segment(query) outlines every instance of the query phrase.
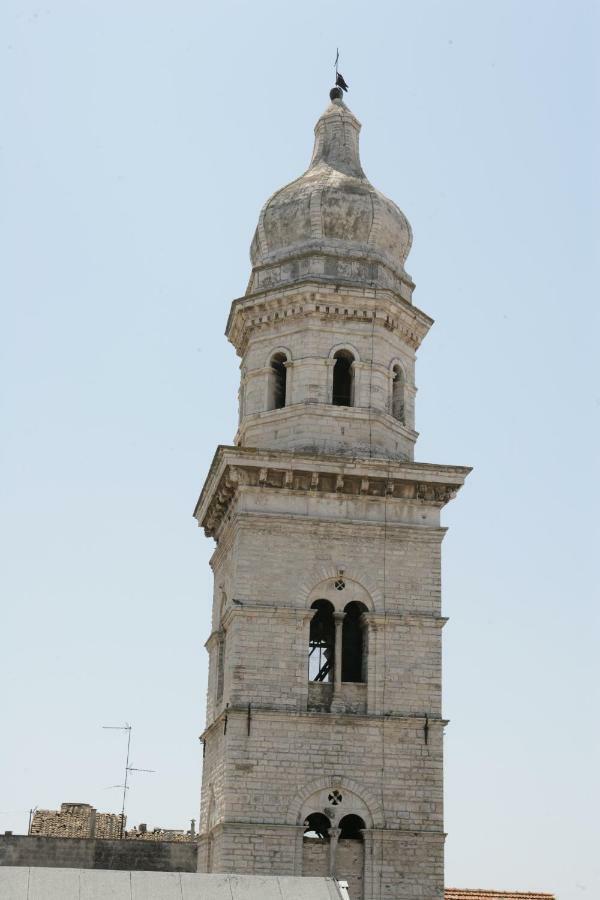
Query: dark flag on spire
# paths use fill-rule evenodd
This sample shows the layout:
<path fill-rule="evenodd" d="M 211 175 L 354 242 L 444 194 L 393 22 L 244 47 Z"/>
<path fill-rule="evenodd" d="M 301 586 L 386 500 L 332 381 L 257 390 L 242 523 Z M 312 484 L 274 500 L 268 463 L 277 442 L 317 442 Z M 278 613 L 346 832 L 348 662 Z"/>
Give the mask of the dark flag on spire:
<path fill-rule="evenodd" d="M 336 79 L 335 84 L 339 87 L 345 92 L 349 89 L 347 84 L 340 72 L 336 72 Z"/>
<path fill-rule="evenodd" d="M 349 89 L 347 84 L 345 80 L 341 74 L 338 70 L 339 52 L 339 48 L 337 48 L 335 63 L 335 84 L 337 88 L 341 88 L 341 90 L 345 92 Z M 342 97 L 341 93 L 339 96 Z"/>

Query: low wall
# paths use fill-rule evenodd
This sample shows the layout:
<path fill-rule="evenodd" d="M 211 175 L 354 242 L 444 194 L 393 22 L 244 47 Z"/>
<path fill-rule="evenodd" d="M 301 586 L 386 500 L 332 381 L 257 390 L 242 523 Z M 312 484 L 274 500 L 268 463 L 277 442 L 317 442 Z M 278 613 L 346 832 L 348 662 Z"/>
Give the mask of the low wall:
<path fill-rule="evenodd" d="M 197 843 L 141 840 L 82 839 L 21 835 L 0 835 L 0 866 L 27 867 L 50 867 L 168 872 L 195 872 L 197 867 Z"/>
<path fill-rule="evenodd" d="M 144 872 L 113 872 L 50 868 L 0 868 L 0 897 L 4 900 L 98 900 L 102 898 L 118 898 L 122 900 L 179 900 L 203 900 L 234 897 L 238 900 L 340 900 L 349 898 L 332 879 L 270 876 Z"/>

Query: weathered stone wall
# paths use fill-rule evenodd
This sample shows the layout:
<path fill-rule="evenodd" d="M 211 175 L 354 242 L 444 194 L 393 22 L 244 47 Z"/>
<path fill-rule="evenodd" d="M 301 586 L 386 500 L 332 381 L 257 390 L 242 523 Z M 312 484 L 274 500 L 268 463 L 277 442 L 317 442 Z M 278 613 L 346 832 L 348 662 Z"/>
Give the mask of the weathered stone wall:
<path fill-rule="evenodd" d="M 163 872 L 194 872 L 197 867 L 197 847 L 196 843 L 128 840 L 111 840 L 76 838 L 64 838 L 24 835 L 0 835 L 0 866 L 23 866 L 158 871 Z"/>
<path fill-rule="evenodd" d="M 370 455 L 412 460 L 416 438 L 414 404 L 415 336 L 393 326 L 401 312 L 397 304 L 343 293 L 331 295 L 316 291 L 309 301 L 288 294 L 281 300 L 278 313 L 267 323 L 261 319 L 261 328 L 249 343 L 243 356 L 240 395 L 241 420 L 236 442 L 244 446 L 309 450 L 347 455 Z M 352 353 L 353 407 L 332 406 L 334 353 L 342 348 Z M 286 355 L 286 399 L 284 409 L 272 409 L 269 402 L 269 386 L 272 375 L 269 362 L 275 351 Z M 392 387 L 395 364 L 403 373 L 403 411 L 401 421 L 393 416 Z"/>
<path fill-rule="evenodd" d="M 339 858 L 354 886 L 368 898 L 429 896 L 441 897 L 443 874 L 443 827 L 441 682 L 440 547 L 444 532 L 438 525 L 439 511 L 422 503 L 424 525 L 404 524 L 342 518 L 331 524 L 329 510 L 339 503 L 348 511 L 348 499 L 312 496 L 303 515 L 270 510 L 280 498 L 263 490 L 262 497 L 243 495 L 221 537 L 229 549 L 219 548 L 213 559 L 216 584 L 228 583 L 231 600 L 214 610 L 214 623 L 226 634 L 225 683 L 221 701 L 211 700 L 203 778 L 202 846 L 199 870 L 301 874 L 309 864 L 303 855 L 302 826 L 304 815 L 323 810 L 323 799 L 305 800 L 305 793 L 336 785 L 345 799 L 337 810 L 329 810 L 332 820 L 351 808 L 344 804 L 365 803 L 358 813 L 366 821 L 365 856 L 361 872 L 351 865 L 357 842 L 339 844 Z M 331 694 L 328 712 L 310 705 L 307 663 L 311 597 L 315 596 L 329 597 L 341 611 L 347 602 L 362 597 L 367 606 L 367 684 L 311 685 L 312 694 Z M 342 566 L 346 588 L 337 592 L 331 583 Z M 399 508 L 390 517 L 402 518 Z M 357 507 L 370 502 L 359 498 Z"/>
<path fill-rule="evenodd" d="M 236 561 L 235 575 L 231 580 L 232 595 L 240 602 L 228 604 L 225 617 L 225 686 L 220 702 L 216 702 L 216 654 L 210 661 L 208 723 L 223 710 L 225 703 L 306 710 L 308 699 L 307 658 L 311 612 L 306 598 L 328 572 L 334 573 L 337 564 L 345 566 L 349 594 L 339 593 L 340 604 L 348 602 L 351 582 L 367 581 L 373 599 L 368 632 L 367 686 L 346 687 L 350 711 L 366 691 L 368 712 L 439 716 L 441 709 L 440 671 L 441 661 L 440 545 L 444 532 L 440 529 L 389 525 L 385 528 L 367 523 L 331 525 L 317 522 L 315 517 L 278 517 L 277 525 L 264 515 L 237 519 L 232 540 Z M 322 505 L 348 503 L 327 498 Z M 214 579 L 220 582 L 222 575 L 217 565 Z"/>
<path fill-rule="evenodd" d="M 262 212 L 252 249 L 253 273 L 247 295 L 233 302 L 226 333 L 241 359 L 240 419 L 234 447 L 218 449 L 196 509 L 197 522 L 219 543 L 211 562 L 215 579 L 212 631 L 207 643 L 210 668 L 202 800 L 200 870 L 295 874 L 324 865 L 323 847 L 303 845 L 304 822 L 311 813 L 325 816 L 332 837 L 330 867 L 338 861 L 349 872 L 356 900 L 443 900 L 443 841 L 441 674 L 441 508 L 454 496 L 469 470 L 413 463 L 415 432 L 415 355 L 433 320 L 411 304 L 413 284 L 402 267 L 411 242 L 408 221 L 392 203 L 367 187 L 354 146 L 334 107 L 317 124 L 327 133 L 321 167 L 273 195 Z M 309 685 L 308 652 L 315 601 L 322 601 L 312 637 L 324 683 Z M 391 282 L 378 264 L 395 265 L 395 278 Z M 347 836 L 358 832 L 365 840 L 358 843 Z M 351 166 L 335 171 L 340 158 Z"/>
<path fill-rule="evenodd" d="M 364 845 L 362 841 L 344 839 L 340 839 L 337 844 L 335 863 L 335 874 L 337 878 L 348 882 L 349 894 L 351 898 L 363 898 L 364 864 Z M 306 874 L 316 874 L 311 871 Z"/>

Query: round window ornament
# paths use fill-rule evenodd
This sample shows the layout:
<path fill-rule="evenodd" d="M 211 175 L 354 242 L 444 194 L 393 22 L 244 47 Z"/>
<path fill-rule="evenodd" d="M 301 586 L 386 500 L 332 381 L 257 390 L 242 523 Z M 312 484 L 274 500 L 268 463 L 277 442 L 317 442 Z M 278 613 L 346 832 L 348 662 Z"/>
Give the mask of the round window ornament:
<path fill-rule="evenodd" d="M 334 586 L 336 590 L 341 591 L 345 589 L 346 584 L 343 578 L 339 577 L 334 581 Z"/>

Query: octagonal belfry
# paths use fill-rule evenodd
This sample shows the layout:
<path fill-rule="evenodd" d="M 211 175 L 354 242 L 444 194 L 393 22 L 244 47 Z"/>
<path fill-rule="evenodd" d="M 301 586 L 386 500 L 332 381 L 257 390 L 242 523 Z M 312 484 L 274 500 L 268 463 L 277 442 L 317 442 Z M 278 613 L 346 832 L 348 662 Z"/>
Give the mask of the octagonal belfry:
<path fill-rule="evenodd" d="M 404 213 L 370 184 L 361 167 L 358 148 L 360 124 L 341 99 L 334 99 L 315 126 L 315 146 L 308 172 L 273 195 L 263 207 L 252 246 L 252 273 L 246 294 L 233 302 L 226 333 L 241 358 L 238 429 L 233 446 L 218 447 L 194 515 L 217 545 L 211 561 L 214 577 L 204 752 L 199 860 L 201 871 L 334 876 L 349 881 L 351 900 L 443 900 L 443 721 L 441 706 L 441 541 L 440 510 L 460 489 L 470 468 L 415 463 L 415 355 L 433 320 L 411 303 L 414 284 L 403 268 L 413 237 Z"/>

